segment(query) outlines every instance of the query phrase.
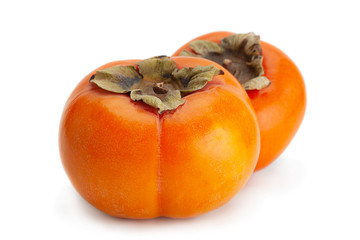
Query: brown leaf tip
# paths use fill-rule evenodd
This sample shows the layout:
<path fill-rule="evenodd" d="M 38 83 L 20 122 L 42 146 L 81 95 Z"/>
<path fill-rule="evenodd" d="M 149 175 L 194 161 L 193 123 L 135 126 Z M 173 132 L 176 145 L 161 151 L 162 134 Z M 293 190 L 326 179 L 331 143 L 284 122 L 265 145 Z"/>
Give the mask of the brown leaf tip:
<path fill-rule="evenodd" d="M 166 55 L 160 55 L 153 58 L 160 58 L 158 59 L 165 58 L 170 58 Z"/>
<path fill-rule="evenodd" d="M 90 82 L 95 78 L 95 74 L 94 74 L 90 77 L 89 82 Z"/>

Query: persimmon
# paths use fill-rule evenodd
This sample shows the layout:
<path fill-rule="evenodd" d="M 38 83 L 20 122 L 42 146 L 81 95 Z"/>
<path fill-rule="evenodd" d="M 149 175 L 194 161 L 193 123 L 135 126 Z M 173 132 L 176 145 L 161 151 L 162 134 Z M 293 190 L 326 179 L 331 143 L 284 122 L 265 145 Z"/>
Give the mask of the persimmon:
<path fill-rule="evenodd" d="M 259 36 L 252 33 L 242 34 L 237 34 L 230 32 L 213 32 L 196 38 L 187 43 L 175 52 L 172 56 L 188 56 L 205 58 L 216 62 L 224 67 L 235 76 L 246 90 L 256 114 L 259 123 L 261 140 L 260 154 L 257 165 L 255 170 L 263 169 L 279 157 L 289 144 L 295 135 L 304 117 L 306 104 L 306 94 L 304 81 L 299 70 L 292 60 L 283 51 L 268 43 L 260 40 Z"/>
<path fill-rule="evenodd" d="M 162 216 L 177 218 L 190 217 L 205 213 L 222 205 L 231 199 L 245 184 L 254 170 L 258 158 L 260 146 L 260 135 L 255 113 L 245 92 L 235 78 L 221 66 L 206 59 L 183 57 L 167 57 L 161 56 L 145 60 L 128 60 L 109 63 L 90 73 L 79 83 L 66 102 L 60 123 L 59 140 L 60 153 L 63 165 L 71 182 L 80 195 L 99 210 L 116 217 L 141 219 Z"/>

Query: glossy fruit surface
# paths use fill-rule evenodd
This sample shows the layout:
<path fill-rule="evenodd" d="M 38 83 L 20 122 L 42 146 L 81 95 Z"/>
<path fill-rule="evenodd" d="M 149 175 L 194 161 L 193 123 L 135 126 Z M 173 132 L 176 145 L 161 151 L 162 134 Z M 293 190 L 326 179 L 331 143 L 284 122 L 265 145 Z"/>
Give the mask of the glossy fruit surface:
<path fill-rule="evenodd" d="M 199 215 L 221 206 L 232 198 L 245 184 L 255 168 L 260 148 L 260 136 L 255 114 L 246 93 L 230 73 L 216 76 L 201 89 L 184 97 L 185 103 L 176 109 L 159 114 L 156 109 L 141 102 L 131 100 L 129 95 L 108 92 L 89 82 L 95 70 L 82 80 L 72 93 L 65 106 L 61 120 L 59 137 L 60 153 L 63 165 L 72 183 L 81 196 L 94 206 L 102 211 L 114 216 L 128 218 L 151 218 L 162 216 L 179 218 Z M 178 68 L 214 65 L 222 70 L 222 67 L 204 59 L 196 58 L 172 57 Z M 97 69 L 104 69 L 117 65 L 135 65 L 140 60 L 129 60 L 109 63 Z"/>
<path fill-rule="evenodd" d="M 279 157 L 289 144 L 295 135 L 304 117 L 306 104 L 306 98 L 305 85 L 302 76 L 300 72 L 292 60 L 283 52 L 271 44 L 261 41 L 260 43 L 262 50 L 264 75 L 270 80 L 271 84 L 267 87 L 260 90 L 248 90 L 247 93 L 251 101 L 251 103 L 256 113 L 260 129 L 261 143 L 260 156 L 255 170 L 263 169 Z M 230 32 L 215 32 L 206 34 L 194 39 L 176 51 L 172 56 L 177 56 L 184 50 L 193 52 L 189 44 L 195 40 L 208 40 L 216 43 L 220 43 L 222 39 L 235 34 Z"/>

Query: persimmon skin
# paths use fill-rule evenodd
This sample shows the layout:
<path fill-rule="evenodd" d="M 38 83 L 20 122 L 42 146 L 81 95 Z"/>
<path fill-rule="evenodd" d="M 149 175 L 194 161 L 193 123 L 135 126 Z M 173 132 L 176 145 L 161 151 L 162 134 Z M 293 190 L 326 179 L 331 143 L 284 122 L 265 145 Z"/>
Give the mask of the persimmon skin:
<path fill-rule="evenodd" d="M 261 145 L 259 157 L 255 171 L 265 168 L 280 156 L 292 140 L 300 126 L 304 117 L 306 106 L 306 91 L 303 77 L 293 61 L 284 53 L 279 49 L 266 42 L 260 41 L 263 55 L 263 65 L 265 76 L 272 82 L 269 86 L 260 90 L 251 90 L 247 92 L 257 117 L 260 129 Z M 196 38 L 187 43 L 176 51 L 172 56 L 178 56 L 182 50 L 192 51 L 188 44 L 195 40 L 206 40 L 220 43 L 222 39 L 231 35 L 236 34 L 231 32 L 213 32 Z"/>
<path fill-rule="evenodd" d="M 95 207 L 108 214 L 117 217 L 142 219 L 162 216 L 180 218 L 196 216 L 217 208 L 231 199 L 245 184 L 255 168 L 260 149 L 260 137 L 256 117 L 245 91 L 239 87 L 239 83 L 228 73 L 216 77 L 202 89 L 185 97 L 185 103 L 176 109 L 158 115 L 157 110 L 141 102 L 133 102 L 128 95 L 107 92 L 90 83 L 89 79 L 95 72 L 94 70 L 80 82 L 67 101 L 60 123 L 59 140 L 60 154 L 64 168 L 71 182 L 80 195 Z M 180 57 L 173 58 L 179 68 L 212 65 L 220 66 L 204 59 Z M 140 60 L 128 60 L 109 63 L 97 69 L 103 69 L 116 65 L 133 65 Z"/>

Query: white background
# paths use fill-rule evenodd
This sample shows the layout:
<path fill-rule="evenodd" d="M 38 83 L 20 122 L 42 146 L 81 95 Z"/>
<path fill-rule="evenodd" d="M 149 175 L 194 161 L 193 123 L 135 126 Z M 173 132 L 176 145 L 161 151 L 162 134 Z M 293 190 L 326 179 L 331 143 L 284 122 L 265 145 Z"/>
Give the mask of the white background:
<path fill-rule="evenodd" d="M 212 239 L 360 239 L 360 194 L 359 115 L 360 93 L 359 60 L 360 50 L 359 15 L 356 1 L 224 1 L 102 1 L 0 1 L 0 69 L 0 141 L 0 239 Z M 139 221 L 113 218 L 99 212 L 82 199 L 72 187 L 62 167 L 58 151 L 58 125 L 64 103 L 74 87 L 84 76 L 97 67 L 111 61 L 125 59 L 141 59 L 163 54 L 170 55 L 183 44 L 200 35 L 218 30 L 224 30 L 242 33 L 252 31 L 260 35 L 262 39 L 280 48 L 294 60 L 302 72 L 307 86 L 308 102 L 306 114 L 303 124 L 291 144 L 278 160 L 269 167 L 253 175 L 247 185 L 229 203 L 214 211 L 196 218 L 178 220 L 163 218 Z"/>

